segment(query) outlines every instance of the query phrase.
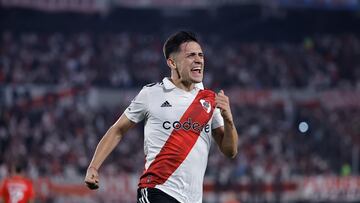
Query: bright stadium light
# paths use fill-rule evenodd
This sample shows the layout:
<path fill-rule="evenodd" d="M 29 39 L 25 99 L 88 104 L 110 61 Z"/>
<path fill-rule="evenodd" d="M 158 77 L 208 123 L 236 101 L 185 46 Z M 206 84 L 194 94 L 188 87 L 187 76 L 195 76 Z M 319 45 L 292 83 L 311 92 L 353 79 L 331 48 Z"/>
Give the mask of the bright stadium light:
<path fill-rule="evenodd" d="M 308 123 L 303 121 L 304 122 L 300 122 L 298 128 L 301 133 L 306 133 L 308 131 L 309 127 Z"/>

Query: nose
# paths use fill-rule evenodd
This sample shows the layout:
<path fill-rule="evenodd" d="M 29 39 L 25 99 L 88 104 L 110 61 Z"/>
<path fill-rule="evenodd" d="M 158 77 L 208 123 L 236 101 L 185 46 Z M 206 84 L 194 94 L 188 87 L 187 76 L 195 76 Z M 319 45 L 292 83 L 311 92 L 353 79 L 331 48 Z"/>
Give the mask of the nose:
<path fill-rule="evenodd" d="M 199 55 L 196 55 L 195 58 L 195 63 L 199 63 L 199 64 L 203 63 L 203 57 Z"/>

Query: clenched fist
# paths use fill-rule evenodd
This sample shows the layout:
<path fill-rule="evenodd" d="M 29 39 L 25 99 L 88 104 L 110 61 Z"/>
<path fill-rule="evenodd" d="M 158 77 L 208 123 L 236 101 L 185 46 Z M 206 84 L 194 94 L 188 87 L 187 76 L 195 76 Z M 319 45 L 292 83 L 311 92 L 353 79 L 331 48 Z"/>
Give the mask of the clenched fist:
<path fill-rule="evenodd" d="M 218 94 L 217 92 L 215 99 L 216 105 L 216 107 L 220 109 L 222 117 L 224 118 L 224 122 L 225 121 L 232 123 L 233 121 L 232 115 L 230 107 L 229 98 L 225 95 L 223 90 L 220 90 Z"/>
<path fill-rule="evenodd" d="M 97 169 L 93 167 L 89 167 L 87 170 L 86 176 L 84 181 L 88 188 L 90 188 L 92 190 L 98 189 L 99 187 L 98 182 L 99 184 L 99 177 Z"/>

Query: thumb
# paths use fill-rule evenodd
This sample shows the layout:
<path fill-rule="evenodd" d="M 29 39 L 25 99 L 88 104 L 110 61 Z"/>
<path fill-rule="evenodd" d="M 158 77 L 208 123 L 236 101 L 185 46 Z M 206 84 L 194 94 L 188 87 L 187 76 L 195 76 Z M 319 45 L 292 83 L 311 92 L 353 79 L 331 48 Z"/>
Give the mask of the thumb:
<path fill-rule="evenodd" d="M 224 91 L 221 89 L 218 94 L 224 94 Z"/>

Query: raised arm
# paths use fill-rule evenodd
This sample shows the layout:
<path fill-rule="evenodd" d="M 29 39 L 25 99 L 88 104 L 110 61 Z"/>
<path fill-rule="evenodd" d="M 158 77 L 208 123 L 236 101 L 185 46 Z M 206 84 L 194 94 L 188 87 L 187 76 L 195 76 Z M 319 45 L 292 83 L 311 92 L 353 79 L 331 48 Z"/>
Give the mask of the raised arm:
<path fill-rule="evenodd" d="M 111 126 L 103 137 L 98 144 L 92 159 L 87 170 L 86 176 L 84 181 L 90 189 L 98 189 L 99 179 L 98 170 L 104 161 L 117 145 L 127 131 L 136 124 L 130 120 L 123 114 L 122 114 L 118 120 Z"/>
<path fill-rule="evenodd" d="M 214 139 L 219 147 L 222 153 L 226 155 L 228 157 L 233 158 L 236 156 L 237 152 L 238 140 L 238 136 L 237 131 L 235 127 L 231 111 L 228 97 L 224 94 L 223 90 L 221 90 L 216 96 L 216 100 L 215 98 L 217 108 L 219 108 L 221 112 L 221 114 L 224 120 L 224 126 L 222 127 L 217 128 L 212 131 Z"/>

